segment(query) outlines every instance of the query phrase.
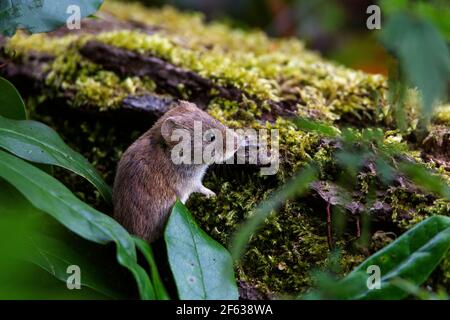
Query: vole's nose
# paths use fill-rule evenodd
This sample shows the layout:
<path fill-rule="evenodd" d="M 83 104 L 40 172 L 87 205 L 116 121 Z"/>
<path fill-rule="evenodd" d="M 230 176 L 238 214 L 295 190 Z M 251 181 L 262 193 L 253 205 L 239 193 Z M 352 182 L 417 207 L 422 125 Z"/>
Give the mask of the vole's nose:
<path fill-rule="evenodd" d="M 238 139 L 240 140 L 240 147 L 245 147 L 249 146 L 249 140 L 244 138 L 239 137 Z"/>

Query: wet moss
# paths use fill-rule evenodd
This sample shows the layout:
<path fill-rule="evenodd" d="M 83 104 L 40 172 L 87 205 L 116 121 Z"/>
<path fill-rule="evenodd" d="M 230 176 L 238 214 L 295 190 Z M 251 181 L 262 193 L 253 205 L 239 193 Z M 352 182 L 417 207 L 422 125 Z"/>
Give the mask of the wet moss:
<path fill-rule="evenodd" d="M 46 78 L 46 84 L 50 89 L 48 95 L 52 98 L 66 98 L 70 105 L 77 107 L 86 106 L 102 111 L 120 108 L 123 99 L 130 95 L 138 95 L 141 93 L 154 92 L 156 88 L 156 84 L 151 79 L 135 77 L 121 77 L 110 71 L 104 70 L 97 65 L 82 58 L 75 47 L 66 49 L 64 54 L 58 56 L 52 64 Z"/>
<path fill-rule="evenodd" d="M 450 104 L 446 104 L 448 105 L 445 105 L 438 107 L 435 113 L 434 118 L 435 122 L 439 124 L 443 124 L 450 125 Z"/>
<path fill-rule="evenodd" d="M 15 53 L 16 57 L 26 57 L 29 52 L 43 53 L 53 55 L 65 54 L 65 52 L 71 43 L 77 40 L 79 37 L 75 35 L 68 35 L 64 37 L 49 37 L 44 33 L 29 35 L 19 30 L 14 36 L 9 39 L 7 43 L 6 50 L 12 52 L 10 53 Z"/>
<path fill-rule="evenodd" d="M 150 54 L 164 59 L 178 66 L 194 71 L 221 86 L 231 85 L 243 90 L 248 99 L 257 99 L 257 108 L 262 111 L 266 101 L 296 101 L 298 114 L 332 122 L 342 119 L 347 122 L 369 121 L 373 123 L 391 122 L 387 100 L 387 83 L 385 77 L 365 73 L 347 68 L 322 59 L 319 55 L 305 49 L 300 41 L 293 39 L 271 39 L 259 31 L 248 31 L 236 30 L 219 23 L 206 23 L 200 14 L 181 13 L 169 7 L 161 9 L 144 9 L 139 5 L 129 5 L 123 10 L 123 4 L 108 1 L 102 10 L 113 16 L 156 26 L 155 33 L 148 34 L 138 30 L 124 30 L 105 32 L 95 35 L 91 34 L 56 36 L 16 34 L 8 43 L 7 48 L 20 54 L 32 51 L 54 55 L 58 57 L 50 67 L 48 83 L 54 92 L 65 90 L 68 83 L 75 84 L 73 103 L 97 106 L 104 110 L 110 107 L 116 108 L 125 95 L 141 87 L 150 92 L 155 89 L 150 80 L 131 78 L 119 79 L 110 73 L 80 58 L 75 50 L 89 40 L 95 40 L 144 54 Z M 448 116 L 448 108 L 441 108 L 435 119 L 443 122 Z M 417 109 L 416 94 L 409 92 L 411 102 L 406 102 L 412 110 Z M 79 71 L 79 78 L 74 79 L 74 70 Z M 180 87 L 182 97 L 184 88 Z"/>

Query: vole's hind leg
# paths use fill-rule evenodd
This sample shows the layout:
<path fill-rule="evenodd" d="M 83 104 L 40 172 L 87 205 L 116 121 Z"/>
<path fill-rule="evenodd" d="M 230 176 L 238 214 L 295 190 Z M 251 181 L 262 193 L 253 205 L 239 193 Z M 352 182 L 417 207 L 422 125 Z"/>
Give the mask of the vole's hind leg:
<path fill-rule="evenodd" d="M 207 198 L 214 197 L 217 195 L 211 190 L 207 188 L 202 185 L 200 185 L 200 186 L 197 190 L 197 192 L 202 194 L 206 196 Z"/>

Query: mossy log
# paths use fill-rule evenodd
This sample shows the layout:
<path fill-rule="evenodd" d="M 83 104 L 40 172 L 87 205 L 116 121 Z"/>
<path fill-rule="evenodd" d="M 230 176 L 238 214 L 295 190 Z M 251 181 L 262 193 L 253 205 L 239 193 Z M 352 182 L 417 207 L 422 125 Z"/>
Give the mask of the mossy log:
<path fill-rule="evenodd" d="M 332 155 L 339 147 L 339 141 L 298 129 L 289 119 L 299 116 L 322 121 L 336 127 L 383 128 L 384 143 L 440 172 L 444 178 L 449 179 L 450 107 L 442 106 L 436 114 L 430 135 L 423 141 L 414 141 L 396 131 L 387 97 L 387 83 L 384 77 L 349 69 L 325 60 L 315 53 L 305 49 L 300 41 L 293 39 L 270 39 L 261 32 L 236 30 L 219 23 L 205 23 L 202 15 L 178 12 L 172 8 L 148 9 L 135 5 L 107 2 L 99 14 L 100 19 L 83 20 L 81 31 L 70 31 L 64 28 L 48 34 L 26 35 L 20 32 L 10 39 L 0 38 L 0 74 L 13 81 L 27 97 L 32 118 L 42 120 L 55 128 L 73 148 L 83 153 L 98 169 L 109 183 L 113 181 L 115 166 L 124 149 L 169 108 L 176 99 L 190 100 L 232 128 L 280 129 L 280 171 L 274 176 L 261 176 L 256 166 L 224 165 L 211 167 L 204 184 L 219 195 L 212 200 L 193 195 L 187 204 L 204 229 L 226 246 L 237 225 L 252 214 L 255 207 L 306 163 L 313 160 L 320 165 L 320 181 L 316 182 L 307 196 L 286 203 L 277 214 L 270 216 L 261 230 L 254 234 L 242 264 L 236 266 L 242 297 L 261 298 L 278 293 L 297 293 L 306 291 L 313 283 L 310 271 L 329 264 L 330 254 L 327 234 L 326 211 L 331 207 L 348 222 L 341 233 L 332 235 L 337 246 L 342 248 L 340 257 L 341 273 L 345 274 L 366 257 L 388 243 L 412 225 L 432 214 L 449 214 L 449 202 L 423 191 L 401 176 L 396 177 L 391 185 L 382 187 L 377 182 L 375 166 L 369 160 L 359 173 L 351 201 L 340 201 L 336 181 L 341 170 Z M 79 179 L 56 170 L 56 174 L 81 198 L 107 212 L 111 211 L 90 186 Z M 450 287 L 450 270 L 447 257 L 428 284 Z M 413 124 L 418 110 L 417 93 L 410 91 L 407 103 L 408 120 Z M 365 217 L 371 220 L 368 245 L 361 246 L 359 240 L 360 220 Z M 377 187 L 375 201 L 368 203 L 369 184 L 376 182 Z"/>

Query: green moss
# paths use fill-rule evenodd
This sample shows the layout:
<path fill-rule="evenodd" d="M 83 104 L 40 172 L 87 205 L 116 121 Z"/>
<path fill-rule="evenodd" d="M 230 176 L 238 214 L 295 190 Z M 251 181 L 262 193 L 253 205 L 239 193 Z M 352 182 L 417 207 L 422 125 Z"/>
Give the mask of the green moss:
<path fill-rule="evenodd" d="M 49 37 L 44 33 L 29 35 L 25 34 L 24 32 L 18 31 L 13 37 L 9 39 L 7 43 L 6 50 L 10 52 L 14 52 L 17 56 L 22 57 L 26 56 L 30 52 L 45 53 L 51 55 L 56 55 L 65 54 L 66 50 L 72 42 L 77 40 L 79 36 L 73 35 L 68 35 L 64 37 Z"/>
<path fill-rule="evenodd" d="M 65 54 L 58 56 L 52 64 L 46 79 L 46 83 L 51 89 L 49 94 L 50 96 L 67 98 L 68 93 L 74 95 L 67 101 L 74 106 L 83 106 L 94 107 L 102 111 L 114 108 L 119 108 L 124 98 L 130 95 L 139 95 L 140 93 L 153 92 L 156 88 L 156 84 L 149 78 L 129 77 L 121 78 L 113 72 L 104 70 L 95 64 L 85 60 L 81 56 L 75 48 L 67 49 Z"/>
<path fill-rule="evenodd" d="M 386 85 L 383 77 L 366 74 L 329 63 L 317 56 L 304 50 L 274 50 L 274 48 L 259 52 L 235 50 L 231 51 L 226 40 L 215 42 L 213 49 L 200 47 L 179 45 L 178 33 L 174 36 L 163 34 L 148 35 L 134 31 L 109 32 L 99 35 L 97 39 L 108 44 L 139 52 L 143 54 L 148 53 L 161 57 L 175 64 L 198 73 L 214 81 L 219 85 L 232 85 L 239 88 L 252 97 L 264 100 L 272 100 L 276 101 L 293 99 L 303 101 L 297 105 L 303 114 L 315 113 L 320 117 L 331 121 L 339 118 L 342 114 L 350 113 L 360 118 L 370 115 L 377 107 L 372 98 L 376 92 L 383 96 Z M 270 41 L 266 38 L 266 47 L 285 47 L 294 46 L 292 41 Z M 254 35 L 248 34 L 246 39 L 250 39 Z M 194 37 L 199 35 L 189 35 L 188 39 Z"/>
<path fill-rule="evenodd" d="M 149 35 L 134 31 L 121 31 L 117 32 L 102 33 L 96 39 L 108 44 L 145 54 L 148 53 L 165 59 L 177 65 L 187 69 L 192 70 L 205 77 L 213 80 L 219 85 L 224 85 L 231 84 L 245 91 L 249 94 L 254 95 L 262 99 L 276 99 L 276 89 L 275 84 L 264 78 L 260 71 L 251 65 L 255 63 L 252 56 L 247 54 L 237 57 L 224 55 L 219 52 L 188 49 L 176 44 L 166 37 L 157 34 Z"/>
<path fill-rule="evenodd" d="M 334 64 L 305 49 L 300 41 L 293 39 L 271 39 L 259 31 L 245 31 L 233 29 L 220 23 L 204 23 L 202 15 L 182 13 L 168 7 L 161 9 L 143 9 L 140 5 L 128 4 L 125 11 L 122 4 L 111 1 L 104 5 L 103 10 L 120 19 L 127 19 L 157 26 L 156 33 L 150 34 L 128 30 L 106 32 L 95 35 L 67 35 L 63 37 L 49 37 L 42 34 L 27 36 L 19 32 L 8 42 L 8 50 L 22 54 L 31 50 L 58 56 L 55 63 L 50 66 L 49 83 L 53 92 L 65 90 L 65 85 L 74 84 L 73 105 L 84 104 L 101 107 L 102 111 L 110 107 L 116 108 L 127 94 L 133 93 L 136 88 L 142 88 L 151 92 L 154 87 L 147 79 L 140 83 L 138 78 L 117 79 L 112 74 L 90 64 L 77 57 L 76 49 L 88 40 L 97 40 L 119 47 L 145 54 L 151 54 L 167 60 L 181 67 L 194 71 L 220 85 L 232 85 L 244 91 L 248 99 L 259 99 L 255 109 L 263 110 L 267 100 L 279 101 L 288 100 L 297 100 L 298 114 L 332 122 L 340 119 L 358 121 L 369 121 L 374 124 L 378 122 L 391 122 L 387 100 L 387 84 L 384 76 L 370 75 Z M 411 101 L 407 103 L 411 110 L 417 109 L 416 93 L 410 92 Z M 449 113 L 443 109 L 436 116 L 439 121 L 445 121 L 445 115 Z M 80 68 L 80 77 L 73 80 L 74 65 Z M 189 99 L 189 94 L 180 89 L 183 96 Z M 61 81 L 52 82 L 56 78 Z"/>
<path fill-rule="evenodd" d="M 91 64 L 81 60 L 76 54 L 76 49 L 86 41 L 94 39 L 119 47 L 163 58 L 179 66 L 194 71 L 220 85 L 231 85 L 241 89 L 248 95 L 248 99 L 258 99 L 263 101 L 256 108 L 263 109 L 265 100 L 296 100 L 301 101 L 298 105 L 301 114 L 310 115 L 331 121 L 338 119 L 343 114 L 350 113 L 362 118 L 372 112 L 376 106 L 371 97 L 377 92 L 384 97 L 386 84 L 384 77 L 369 75 L 333 64 L 304 49 L 302 43 L 297 40 L 289 39 L 278 40 L 269 38 L 260 32 L 242 32 L 217 23 L 211 24 L 203 24 L 201 16 L 180 13 L 168 8 L 161 10 L 146 10 L 134 5 L 126 10 L 118 10 L 121 4 L 111 3 L 105 6 L 105 10 L 122 18 L 126 16 L 135 20 L 157 25 L 161 28 L 157 33 L 149 35 L 136 31 L 115 31 L 92 35 L 53 37 L 42 35 L 35 35 L 28 37 L 21 33 L 16 34 L 9 42 L 8 50 L 23 53 L 31 50 L 56 55 L 57 59 L 50 67 L 50 85 L 57 74 L 64 86 L 69 82 L 63 79 L 73 80 L 74 65 L 81 69 L 75 96 L 75 104 L 84 103 L 95 105 L 102 100 L 113 101 L 108 105 L 100 104 L 100 108 L 114 107 L 123 95 L 117 94 L 117 89 L 127 89 L 119 81 L 99 68 L 93 68 Z M 66 87 L 58 86 L 58 82 L 51 88 L 57 92 Z M 87 74 L 92 80 L 83 79 L 84 69 L 89 70 Z M 108 97 L 99 100 L 99 96 Z"/>
<path fill-rule="evenodd" d="M 450 104 L 449 104 L 438 107 L 437 109 L 434 116 L 435 120 L 435 122 L 441 124 L 445 124 L 450 125 Z"/>

